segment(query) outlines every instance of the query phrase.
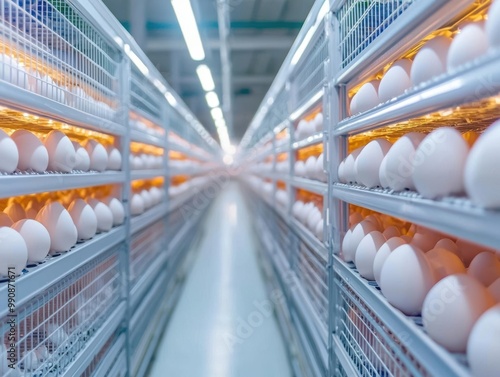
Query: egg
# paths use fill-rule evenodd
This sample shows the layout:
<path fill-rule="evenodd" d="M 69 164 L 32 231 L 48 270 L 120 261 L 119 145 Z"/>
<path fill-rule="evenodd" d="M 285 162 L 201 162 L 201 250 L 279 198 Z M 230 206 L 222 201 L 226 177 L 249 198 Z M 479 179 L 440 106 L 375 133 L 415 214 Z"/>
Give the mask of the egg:
<path fill-rule="evenodd" d="M 347 178 L 345 174 L 345 160 L 343 160 L 339 165 L 337 173 L 339 183 L 348 183 Z"/>
<path fill-rule="evenodd" d="M 157 187 L 153 186 L 149 191 L 152 198 L 153 199 L 153 203 L 156 204 L 160 203 L 162 199 L 162 195 L 160 191 Z"/>
<path fill-rule="evenodd" d="M 308 215 L 305 223 L 308 228 L 313 231 L 318 221 L 322 220 L 322 214 L 320 210 L 316 207 L 315 207 L 313 208 L 312 208 Z"/>
<path fill-rule="evenodd" d="M 344 167 L 344 176 L 347 184 L 348 183 L 356 183 L 356 178 L 357 180 L 355 167 L 357 158 L 361 152 L 362 148 L 359 148 L 355 150 L 350 154 L 349 154 L 345 160 Z"/>
<path fill-rule="evenodd" d="M 50 345 L 53 350 L 60 347 L 65 344 L 68 340 L 68 336 L 66 332 L 62 327 L 55 323 L 50 323 L 46 325 L 46 331 L 47 337 L 46 339 Z"/>
<path fill-rule="evenodd" d="M 395 237 L 399 237 L 401 234 L 400 230 L 395 226 L 388 226 L 383 232 L 384 237 L 388 240 L 391 238 Z"/>
<path fill-rule="evenodd" d="M 131 214 L 134 215 L 138 215 L 143 214 L 145 210 L 144 201 L 141 195 L 139 194 L 134 194 L 131 199 L 130 204 Z"/>
<path fill-rule="evenodd" d="M 296 162 L 294 166 L 295 174 L 297 176 L 301 177 L 305 177 L 306 175 L 306 169 L 305 165 L 303 161 L 300 160 Z"/>
<path fill-rule="evenodd" d="M 349 222 L 350 226 L 354 226 L 354 225 L 359 223 L 363 220 L 363 216 L 358 212 L 354 212 L 349 215 Z"/>
<path fill-rule="evenodd" d="M 403 245 L 398 247 L 390 253 L 382 267 L 380 279 L 380 287 L 383 294 L 392 305 L 408 315 L 416 315 L 420 314 L 425 297 L 434 284 L 436 280 L 432 266 L 422 251 L 416 247 L 411 245 Z"/>
<path fill-rule="evenodd" d="M 0 227 L 9 227 L 13 225 L 13 222 L 9 215 L 5 214 L 7 213 L 0 212 Z"/>
<path fill-rule="evenodd" d="M 141 157 L 137 156 L 135 156 L 133 160 L 133 169 L 136 170 L 140 170 L 145 169 L 144 163 Z"/>
<path fill-rule="evenodd" d="M 309 156 L 305 163 L 306 177 L 309 178 L 313 178 L 314 176 L 315 171 L 316 167 L 316 158 L 313 156 Z"/>
<path fill-rule="evenodd" d="M 374 231 L 378 230 L 378 227 L 370 221 L 363 221 L 353 227 L 348 231 L 344 237 L 342 245 L 342 256 L 345 262 L 350 262 L 355 260 L 355 256 L 358 246 L 364 237 L 368 234 Z"/>
<path fill-rule="evenodd" d="M 62 132 L 57 130 L 53 130 L 46 137 L 44 144 L 48 151 L 49 159 L 48 170 L 67 173 L 72 171 L 76 164 L 76 153 L 72 143 L 68 137 Z"/>
<path fill-rule="evenodd" d="M 315 172 L 315 178 L 320 181 L 325 182 L 326 182 L 326 175 L 324 171 L 324 160 L 323 153 L 321 153 L 318 157 L 316 161 Z"/>
<path fill-rule="evenodd" d="M 153 200 L 151 196 L 147 190 L 142 190 L 140 194 L 142 196 L 144 203 L 145 209 L 147 209 L 151 208 L 153 204 Z"/>
<path fill-rule="evenodd" d="M 297 126 L 296 132 L 295 137 L 296 135 L 296 140 L 300 140 L 305 136 L 306 132 L 306 130 L 305 129 L 308 122 L 306 120 L 302 119 L 303 120 L 300 120 Z"/>
<path fill-rule="evenodd" d="M 324 241 L 324 223 L 323 219 L 320 219 L 317 223 L 315 227 L 314 233 L 317 238 L 321 241 Z"/>
<path fill-rule="evenodd" d="M 74 167 L 74 169 L 82 171 L 89 171 L 90 167 L 90 157 L 86 149 L 82 147 L 79 143 L 73 141 L 73 145 L 75 150 L 76 163 Z"/>
<path fill-rule="evenodd" d="M 456 245 L 459 250 L 461 256 L 465 266 L 468 267 L 476 255 L 484 251 L 484 247 L 462 239 L 457 239 Z"/>
<path fill-rule="evenodd" d="M 379 178 L 380 186 L 383 188 L 389 188 L 390 184 L 390 183 L 387 172 L 387 157 L 386 159 L 385 156 L 380 165 L 379 174 Z"/>
<path fill-rule="evenodd" d="M 444 127 L 433 131 L 420 143 L 412 160 L 413 170 L 413 182 L 416 189 L 422 196 L 432 199 L 436 198 L 464 192 L 464 174 L 465 166 L 469 150 L 468 144 L 457 130 L 448 127 Z"/>
<path fill-rule="evenodd" d="M 33 170 L 37 172 L 44 172 L 48 168 L 49 156 L 46 148 L 40 140 L 35 135 L 28 131 L 24 130 L 17 130 L 10 136 L 15 143 L 19 153 L 18 170 Z"/>
<path fill-rule="evenodd" d="M 28 260 L 28 251 L 26 243 L 20 233 L 13 229 L 6 227 L 0 227 L 0 277 L 9 277 L 9 272 L 13 273 L 17 276 L 21 274 L 22 271 L 25 267 Z"/>
<path fill-rule="evenodd" d="M 494 305 L 494 299 L 485 287 L 478 281 L 469 275 L 463 274 L 457 274 L 446 277 L 437 283 L 429 292 L 423 304 L 422 317 L 424 327 L 429 336 L 439 344 L 452 352 L 465 352 L 469 335 L 475 323 L 484 312 Z"/>
<path fill-rule="evenodd" d="M 500 195 L 497 194 L 500 190 L 500 164 L 496 163 L 500 160 L 500 150 L 498 146 L 500 142 L 500 121 L 496 121 L 493 125 L 488 128 L 478 139 L 471 150 L 468 157 L 465 168 L 465 185 L 466 191 L 474 204 L 486 208 L 496 209 L 500 208 Z"/>
<path fill-rule="evenodd" d="M 354 168 L 357 182 L 362 184 L 369 188 L 380 186 L 379 172 L 382 161 L 390 149 L 392 145 L 391 143 L 384 139 L 374 139 L 364 147 L 359 154 L 356 159 Z"/>
<path fill-rule="evenodd" d="M 315 131 L 318 132 L 318 133 L 323 131 L 323 126 L 324 120 L 323 113 L 319 112 L 315 117 L 314 119 L 315 125 Z"/>
<path fill-rule="evenodd" d="M 111 211 L 113 215 L 113 225 L 116 226 L 123 224 L 123 223 L 125 219 L 125 210 L 123 205 L 121 201 L 116 198 L 112 197 L 109 197 L 103 201 L 108 206 Z M 153 187 L 157 190 L 159 190 L 157 188 Z M 158 202 L 154 202 L 155 205 Z M 154 189 L 151 189 L 150 191 L 150 192 Z M 150 195 L 153 197 L 153 194 Z"/>
<path fill-rule="evenodd" d="M 35 352 L 31 351 L 24 351 L 21 356 L 22 362 L 22 366 L 23 370 L 28 371 L 35 371 L 41 364 L 37 357 Z"/>
<path fill-rule="evenodd" d="M 113 223 L 113 214 L 108 206 L 102 202 L 96 199 L 89 199 L 88 203 L 94 211 L 97 219 L 97 232 L 107 232 L 112 229 Z"/>
<path fill-rule="evenodd" d="M 90 158 L 90 170 L 94 170 L 100 172 L 106 170 L 108 163 L 108 154 L 106 150 L 103 145 L 92 139 L 85 141 L 84 146 L 88 153 Z"/>
<path fill-rule="evenodd" d="M 297 201 L 293 204 L 292 209 L 292 213 L 294 217 L 299 218 L 304 206 L 304 203 L 301 201 Z"/>
<path fill-rule="evenodd" d="M 108 160 L 107 169 L 109 170 L 113 170 L 117 171 L 121 170 L 122 162 L 122 157 L 120 152 L 117 148 L 111 147 L 109 147 L 107 151 L 108 151 Z"/>
<path fill-rule="evenodd" d="M 373 231 L 368 234 L 362 239 L 357 248 L 355 254 L 355 260 L 354 262 L 361 276 L 369 280 L 375 280 L 374 271 L 374 260 L 376 256 L 377 250 L 387 241 L 380 231 Z"/>
<path fill-rule="evenodd" d="M 393 250 L 400 246 L 401 246 L 407 243 L 401 238 L 399 237 L 392 237 L 386 241 L 380 246 L 375 255 L 373 262 L 373 276 L 376 281 L 380 286 L 380 279 L 382 268 L 387 258 Z"/>
<path fill-rule="evenodd" d="M 11 139 L 7 133 L 0 129 L 0 172 L 9 173 L 13 173 L 16 169 L 18 165 L 19 159 L 19 152 L 15 142 Z"/>
<path fill-rule="evenodd" d="M 428 81 L 435 77 L 445 73 L 447 69 L 447 57 L 450 46 L 452 42 L 452 39 L 444 36 L 437 36 L 427 42 L 420 48 L 413 61 L 410 74 L 412 84 L 415 86 Z"/>
<path fill-rule="evenodd" d="M 380 181 L 387 181 L 388 187 L 399 192 L 406 189 L 415 190 L 412 177 L 414 171 L 413 166 L 413 160 L 416 150 L 421 142 L 426 136 L 422 134 L 413 132 L 403 136 L 395 142 L 383 160 L 387 160 L 386 165 L 382 162 L 379 174 Z M 383 166 L 385 167 L 385 171 L 383 171 Z"/>
<path fill-rule="evenodd" d="M 418 232 L 414 234 L 410 243 L 411 244 L 417 247 L 421 250 L 425 252 L 426 252 L 432 249 L 435 245 L 437 241 L 436 237 L 432 235 L 431 235 Z"/>
<path fill-rule="evenodd" d="M 476 377 L 497 377 L 500 369 L 500 343 L 498 340 L 500 337 L 500 305 L 496 305 L 484 313 L 477 321 L 472 328 L 467 344 L 467 359 L 472 375 Z M 499 4 L 498 1 L 492 5 Z"/>
<path fill-rule="evenodd" d="M 378 93 L 380 103 L 386 102 L 402 94 L 411 87 L 410 73 L 412 65 L 412 61 L 408 59 L 402 59 L 395 62 L 391 67 L 384 75 L 380 82 Z"/>
<path fill-rule="evenodd" d="M 479 281 L 485 286 L 489 286 L 496 280 L 500 277 L 500 261 L 496 255 L 490 252 L 486 251 L 480 253 L 473 258 L 468 269 L 468 274 L 474 277 Z"/>
<path fill-rule="evenodd" d="M 500 278 L 497 278 L 488 288 L 489 292 L 491 293 L 495 300 L 495 301 L 500 303 Z"/>
<path fill-rule="evenodd" d="M 432 266 L 434 270 L 436 277 L 438 281 L 446 277 L 447 276 L 455 274 L 466 273 L 465 267 L 459 257 L 452 252 L 448 250 L 440 248 L 435 248 L 425 253 Z"/>
<path fill-rule="evenodd" d="M 7 206 L 4 210 L 4 213 L 8 215 L 13 222 L 16 222 L 22 220 L 26 218 L 26 216 L 25 212 L 23 208 L 20 204 L 16 202 L 13 202 Z"/>
<path fill-rule="evenodd" d="M 87 240 L 95 236 L 97 232 L 98 221 L 95 212 L 91 206 L 81 199 L 75 199 L 71 204 L 68 209 L 68 211 L 77 229 L 78 237 L 79 240 Z"/>
<path fill-rule="evenodd" d="M 353 115 L 364 112 L 373 108 L 377 106 L 380 102 L 378 92 L 380 82 L 378 80 L 374 80 L 369 82 L 362 85 L 358 91 L 354 96 L 351 101 L 350 106 L 350 114 Z"/>
<path fill-rule="evenodd" d="M 33 263 L 42 262 L 49 253 L 51 242 L 50 236 L 46 228 L 42 224 L 37 221 L 29 219 L 24 219 L 13 224 L 12 229 L 16 230 L 23 238 L 27 246 L 28 260 L 29 263 Z"/>
<path fill-rule="evenodd" d="M 68 211 L 58 202 L 53 202 L 46 205 L 41 209 L 36 218 L 36 221 L 40 222 L 48 231 L 51 239 L 51 244 L 50 251 L 58 253 L 67 251 L 76 244 L 78 237 L 77 229 Z"/>
<path fill-rule="evenodd" d="M 303 137 L 305 138 L 315 134 L 316 130 L 315 125 L 313 121 L 312 121 L 305 123 L 305 124 L 303 128 Z"/>
<path fill-rule="evenodd" d="M 468 24 L 461 29 L 459 34 L 454 37 L 448 52 L 447 61 L 447 67 L 448 71 L 454 70 L 468 62 L 473 60 L 486 53 L 489 47 L 488 40 L 482 21 Z"/>
<path fill-rule="evenodd" d="M 442 238 L 444 239 L 441 239 L 436 243 L 435 248 L 443 248 L 452 252 L 458 255 L 459 251 L 457 245 L 452 240 L 447 238 Z"/>
<path fill-rule="evenodd" d="M 488 12 L 488 16 L 485 27 L 486 33 L 488 40 L 490 46 L 496 48 L 500 47 L 500 3 L 497 1 L 490 6 L 490 8 Z"/>

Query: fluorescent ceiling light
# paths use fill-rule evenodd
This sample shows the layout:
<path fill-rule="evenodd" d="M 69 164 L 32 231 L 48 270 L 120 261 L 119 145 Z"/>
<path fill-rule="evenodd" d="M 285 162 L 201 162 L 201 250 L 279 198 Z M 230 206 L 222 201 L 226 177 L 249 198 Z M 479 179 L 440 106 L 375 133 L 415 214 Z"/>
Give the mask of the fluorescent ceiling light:
<path fill-rule="evenodd" d="M 221 108 L 217 107 L 211 110 L 211 114 L 214 121 L 221 119 L 223 119 L 223 114 Z"/>
<path fill-rule="evenodd" d="M 178 21 L 189 52 L 192 59 L 199 62 L 205 58 L 205 54 L 195 17 L 191 5 L 190 0 L 170 0 Z"/>
<path fill-rule="evenodd" d="M 327 0 L 325 0 L 319 11 L 316 21 L 316 23 L 320 22 L 326 15 L 329 11 L 329 1 Z"/>
<path fill-rule="evenodd" d="M 206 99 L 207 103 L 210 108 L 218 107 L 220 104 L 219 97 L 218 99 L 217 93 L 213 92 L 208 92 L 206 95 Z"/>
<path fill-rule="evenodd" d="M 174 107 L 177 105 L 177 101 L 173 94 L 168 91 L 165 93 L 165 97 L 171 106 Z"/>
<path fill-rule="evenodd" d="M 215 120 L 215 124 L 216 128 L 223 128 L 227 127 L 226 124 L 225 120 L 223 118 Z"/>
<path fill-rule="evenodd" d="M 148 76 L 149 74 L 149 70 L 147 67 L 137 55 L 131 50 L 129 45 L 125 43 L 124 50 L 125 52 L 130 59 L 141 72 L 144 76 Z"/>
<path fill-rule="evenodd" d="M 153 83 L 158 90 L 162 93 L 165 93 L 166 89 L 166 88 L 160 80 L 156 79 L 154 79 Z"/>
<path fill-rule="evenodd" d="M 196 70 L 198 76 L 201 83 L 203 89 L 207 92 L 213 91 L 215 88 L 215 84 L 210 70 L 209 67 L 203 64 L 204 65 L 199 65 Z"/>
<path fill-rule="evenodd" d="M 302 56 L 306 49 L 309 44 L 309 43 L 313 36 L 315 31 L 315 27 L 313 27 L 308 30 L 303 40 L 294 54 L 291 61 L 291 65 L 294 66 L 296 65 Z"/>

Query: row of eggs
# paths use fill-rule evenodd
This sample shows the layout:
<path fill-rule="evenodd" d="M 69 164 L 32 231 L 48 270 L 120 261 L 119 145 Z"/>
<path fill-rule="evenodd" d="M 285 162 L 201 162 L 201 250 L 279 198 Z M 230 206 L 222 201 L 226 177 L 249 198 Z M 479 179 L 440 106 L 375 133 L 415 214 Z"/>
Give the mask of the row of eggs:
<path fill-rule="evenodd" d="M 130 201 L 130 207 L 131 215 L 134 216 L 141 215 L 147 210 L 158 204 L 163 200 L 165 196 L 165 192 L 163 188 L 159 188 L 154 186 L 149 189 L 143 189 L 133 194 Z"/>
<path fill-rule="evenodd" d="M 201 165 L 199 162 L 191 160 L 169 160 L 168 165 L 170 169 L 185 169 L 187 170 L 198 167 Z"/>
<path fill-rule="evenodd" d="M 299 141 L 315 134 L 323 131 L 323 115 L 320 111 L 312 120 L 306 121 L 308 120 L 303 119 L 298 123 L 295 135 L 295 140 Z"/>
<path fill-rule="evenodd" d="M 327 178 L 326 174 L 324 170 L 323 152 L 317 158 L 314 156 L 309 156 L 305 162 L 301 160 L 296 161 L 294 168 L 295 176 L 302 177 L 321 181 L 322 182 L 326 182 Z"/>
<path fill-rule="evenodd" d="M 339 165 L 338 174 L 341 183 L 358 183 L 370 188 L 377 187 L 389 188 L 396 191 L 409 190 L 416 190 L 424 197 L 432 199 L 449 195 L 467 193 L 474 203 L 485 208 L 500 208 L 500 166 L 495 162 L 500 160 L 498 145 L 500 141 L 500 121 L 497 121 L 478 138 L 471 149 L 461 134 L 456 129 L 445 127 L 439 128 L 427 135 L 413 132 L 405 135 L 392 144 L 384 139 L 375 139 L 365 146 L 354 151 Z"/>
<path fill-rule="evenodd" d="M 74 86 L 70 89 L 54 81 L 50 75 L 41 74 L 36 70 L 26 70 L 23 64 L 19 62 L 16 58 L 5 54 L 0 54 L 0 79 L 7 82 L 14 84 L 30 91 L 81 110 L 93 112 L 111 119 L 115 111 L 106 103 L 95 99 L 79 86 Z"/>
<path fill-rule="evenodd" d="M 324 225 L 323 214 L 320 208 L 318 208 L 314 202 L 309 202 L 305 203 L 299 200 L 294 203 L 292 207 L 292 212 L 293 216 L 309 229 L 320 241 L 323 241 Z"/>
<path fill-rule="evenodd" d="M 150 127 L 140 120 L 138 120 L 130 119 L 129 122 L 131 126 L 141 132 L 146 133 L 153 136 L 160 137 L 164 136 L 165 134 L 165 130 L 159 127 Z"/>
<path fill-rule="evenodd" d="M 163 157 L 161 156 L 154 155 L 142 153 L 143 154 L 133 155 L 131 154 L 129 157 L 130 165 L 130 169 L 133 170 L 156 169 L 161 169 L 163 165 Z"/>
<path fill-rule="evenodd" d="M 85 141 L 84 146 L 70 140 L 63 132 L 56 130 L 50 132 L 43 141 L 27 130 L 17 130 L 10 136 L 0 129 L 0 172 L 13 173 L 16 169 L 21 171 L 32 170 L 38 172 L 51 171 L 68 173 L 74 170 L 88 171 L 121 170 L 122 158 L 119 150 L 111 146 L 106 148 L 98 142 L 92 139 Z"/>
<path fill-rule="evenodd" d="M 7 276 L 7 266 L 15 267 L 15 273 L 19 275 L 28 262 L 34 263 L 43 261 L 49 252 L 56 253 L 66 252 L 80 240 L 87 240 L 91 238 L 98 232 L 107 232 L 113 227 L 123 223 L 125 215 L 123 204 L 117 198 L 109 197 L 101 201 L 94 198 L 85 201 L 79 198 L 74 200 L 67 209 L 58 201 L 47 204 L 41 208 L 33 219 L 29 218 L 20 219 L 19 213 L 25 213 L 22 207 L 8 212 L 12 214 L 17 212 L 15 224 L 7 213 L 0 213 L 0 239 L 2 239 L 2 248 L 0 248 L 0 276 Z"/>
<path fill-rule="evenodd" d="M 210 181 L 209 177 L 200 176 L 196 176 L 180 184 L 176 185 L 170 185 L 168 189 L 168 193 L 170 197 L 180 196 L 178 195 L 185 193 L 190 190 L 199 188 L 206 185 Z M 216 190 L 224 182 L 220 181 L 216 181 L 210 188 Z M 212 195 L 212 190 L 207 189 L 206 195 L 208 196 Z"/>
<path fill-rule="evenodd" d="M 500 39 L 498 35 L 500 31 L 500 5 L 496 2 L 490 9 L 486 23 L 482 22 L 469 23 L 462 27 L 460 31 L 453 39 L 443 36 L 438 36 L 425 43 L 415 56 L 414 60 L 404 59 L 396 61 L 380 80 L 374 80 L 364 84 L 353 97 L 350 104 L 350 114 L 354 115 L 368 110 L 399 96 L 412 87 L 428 81 L 446 72 L 451 72 L 480 56 L 484 55 L 488 50 L 490 46 L 495 48 L 500 47 Z"/>

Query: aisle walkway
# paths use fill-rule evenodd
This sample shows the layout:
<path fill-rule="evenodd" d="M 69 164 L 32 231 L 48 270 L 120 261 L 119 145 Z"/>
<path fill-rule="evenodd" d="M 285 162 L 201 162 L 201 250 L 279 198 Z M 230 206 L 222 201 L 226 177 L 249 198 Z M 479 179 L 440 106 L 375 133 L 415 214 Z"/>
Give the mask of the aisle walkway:
<path fill-rule="evenodd" d="M 186 283 L 185 288 L 158 349 L 149 377 L 289 377 L 291 373 L 282 339 L 274 316 L 269 313 L 266 294 L 256 257 L 256 245 L 247 207 L 237 184 L 228 184 L 212 207 L 205 223 L 205 234 L 199 246 L 198 255 Z"/>

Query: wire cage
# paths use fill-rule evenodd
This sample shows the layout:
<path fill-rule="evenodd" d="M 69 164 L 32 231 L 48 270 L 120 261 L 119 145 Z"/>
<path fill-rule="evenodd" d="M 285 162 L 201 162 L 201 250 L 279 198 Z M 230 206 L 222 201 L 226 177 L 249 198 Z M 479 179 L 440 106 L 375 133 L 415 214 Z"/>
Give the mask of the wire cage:
<path fill-rule="evenodd" d="M 119 99 L 120 88 L 119 72 L 120 54 L 118 48 L 77 11 L 68 1 L 56 0 L 0 0 L 1 19 L 0 24 L 0 80 L 37 94 L 43 97 L 108 120 L 113 120 L 116 112 L 120 106 Z"/>
<path fill-rule="evenodd" d="M 121 284 L 119 260 L 120 247 L 116 247 L 96 258 L 53 285 L 44 292 L 16 309 L 14 326 L 8 316 L 0 319 L 0 330 L 3 335 L 3 344 L 9 356 L 14 358 L 14 370 L 5 365 L 0 365 L 2 376 L 58 376 L 63 375 L 66 367 L 76 359 L 79 353 L 86 347 L 108 317 L 117 306 L 121 299 Z M 2 355 L 0 363 L 5 363 L 7 358 Z M 13 334 L 15 342 L 8 336 Z"/>
<path fill-rule="evenodd" d="M 326 79 L 324 63 L 329 59 L 328 41 L 323 20 L 319 25 L 315 33 L 294 70 L 292 81 L 292 90 L 297 103 L 293 103 L 293 108 L 296 109 L 311 99 L 316 93 L 320 92 Z"/>
<path fill-rule="evenodd" d="M 381 35 L 384 30 L 402 14 L 408 9 L 411 4 L 418 0 L 380 0 L 376 1 L 360 0 L 346 0 L 338 12 L 337 15 L 340 27 L 340 39 L 341 69 L 345 68 L 365 49 L 377 38 Z"/>
<path fill-rule="evenodd" d="M 111 335 L 109 339 L 105 343 L 98 352 L 95 357 L 93 357 L 90 363 L 83 372 L 80 377 L 86 377 L 110 375 L 117 375 L 116 373 L 119 369 L 117 364 L 120 358 L 124 357 L 125 336 L 117 331 Z M 126 364 L 125 366 L 125 372 L 126 370 Z"/>
<path fill-rule="evenodd" d="M 156 88 L 152 82 L 147 79 L 135 65 L 131 63 L 131 92 L 130 103 L 132 111 L 137 113 L 141 116 L 145 117 L 155 125 L 160 127 L 164 127 L 161 110 L 164 106 L 165 100 L 160 91 Z M 135 128 L 138 128 L 141 132 L 146 130 L 139 124 L 134 124 Z"/>

